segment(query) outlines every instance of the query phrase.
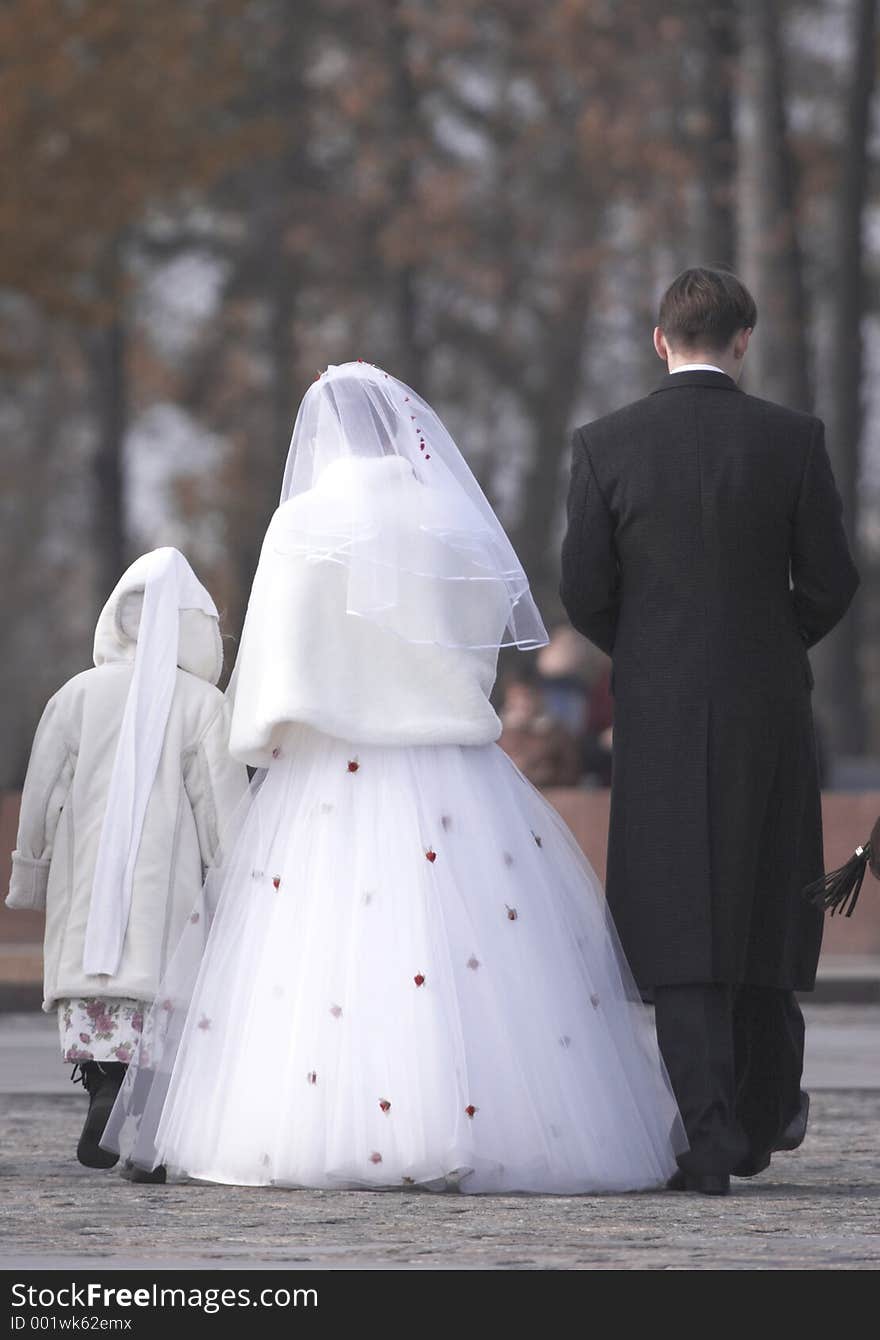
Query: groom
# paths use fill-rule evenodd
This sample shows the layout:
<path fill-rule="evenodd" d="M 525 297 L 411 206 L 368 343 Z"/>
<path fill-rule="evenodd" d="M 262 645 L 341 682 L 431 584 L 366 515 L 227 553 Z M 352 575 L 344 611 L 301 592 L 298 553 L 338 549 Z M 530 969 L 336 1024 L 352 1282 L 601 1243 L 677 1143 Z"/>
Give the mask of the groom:
<path fill-rule="evenodd" d="M 653 344 L 669 371 L 654 394 L 575 431 L 561 595 L 574 626 L 613 658 L 614 754 L 607 893 L 623 946 L 641 989 L 655 1000 L 658 1039 L 691 1143 L 669 1187 L 725 1195 L 731 1178 L 761 1172 L 775 1150 L 796 1148 L 805 1133 L 809 1096 L 800 1090 L 805 1026 L 794 993 L 814 987 L 823 916 L 799 891 L 823 872 L 822 834 L 808 652 L 843 616 L 858 586 L 820 420 L 744 394 L 737 385 L 758 312 L 744 285 L 728 271 L 696 267 L 678 275 L 663 298 Z"/>

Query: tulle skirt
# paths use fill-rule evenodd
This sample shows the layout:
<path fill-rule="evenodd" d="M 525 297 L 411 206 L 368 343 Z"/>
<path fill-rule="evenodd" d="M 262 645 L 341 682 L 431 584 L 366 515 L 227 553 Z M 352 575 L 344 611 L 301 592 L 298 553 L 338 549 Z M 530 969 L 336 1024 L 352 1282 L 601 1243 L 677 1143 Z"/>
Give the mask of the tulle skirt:
<path fill-rule="evenodd" d="M 649 1188 L 668 1178 L 685 1140 L 650 1020 L 632 982 L 595 877 L 563 822 L 497 747 L 356 747 L 304 727 L 293 730 L 281 754 L 256 784 L 214 887 L 195 911 L 109 1125 L 106 1142 L 149 1167 L 159 1161 L 211 1182 L 302 1187 L 453 1188 L 465 1192 L 597 1192 Z"/>

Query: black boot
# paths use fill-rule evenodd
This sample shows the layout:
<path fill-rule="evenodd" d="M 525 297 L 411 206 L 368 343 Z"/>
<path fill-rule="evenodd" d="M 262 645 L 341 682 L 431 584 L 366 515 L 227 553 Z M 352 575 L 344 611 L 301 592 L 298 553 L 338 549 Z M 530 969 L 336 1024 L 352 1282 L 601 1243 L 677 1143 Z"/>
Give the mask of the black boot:
<path fill-rule="evenodd" d="M 730 1194 L 730 1178 L 728 1174 L 713 1173 L 703 1174 L 689 1174 L 680 1169 L 669 1178 L 666 1184 L 666 1189 L 673 1191 L 683 1191 L 716 1196 L 724 1196 Z"/>
<path fill-rule="evenodd" d="M 774 1147 L 773 1152 L 779 1152 L 792 1151 L 800 1147 L 804 1140 L 807 1129 L 810 1105 L 810 1094 L 800 1089 L 798 1110 L 786 1126 Z"/>
<path fill-rule="evenodd" d="M 90 1096 L 89 1110 L 77 1147 L 77 1159 L 86 1167 L 107 1169 L 116 1165 L 119 1155 L 101 1148 L 99 1143 L 127 1070 L 126 1064 L 115 1062 L 95 1062 L 91 1061 L 75 1066 L 71 1078 L 75 1082 L 81 1082 Z M 78 1078 L 77 1067 L 81 1073 Z"/>
<path fill-rule="evenodd" d="M 800 1089 L 798 1109 L 769 1151 L 753 1152 L 732 1170 L 735 1177 L 752 1177 L 769 1167 L 773 1153 L 797 1150 L 803 1142 L 807 1131 L 810 1103 L 810 1095 L 805 1091 Z"/>
<path fill-rule="evenodd" d="M 130 1160 L 126 1160 L 120 1171 L 120 1177 L 133 1183 L 159 1184 L 164 1185 L 167 1179 L 167 1171 L 164 1165 L 160 1164 L 151 1170 L 144 1169 L 133 1164 Z"/>

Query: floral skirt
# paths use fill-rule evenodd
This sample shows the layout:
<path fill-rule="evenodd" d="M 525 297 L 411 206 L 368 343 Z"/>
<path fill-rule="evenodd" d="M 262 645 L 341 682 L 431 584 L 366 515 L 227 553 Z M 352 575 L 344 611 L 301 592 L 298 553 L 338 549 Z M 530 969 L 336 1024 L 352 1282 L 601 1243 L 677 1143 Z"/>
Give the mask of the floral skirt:
<path fill-rule="evenodd" d="M 129 1063 L 136 1049 L 142 1033 L 146 1003 L 132 998 L 80 998 L 60 1000 L 58 1004 L 59 1030 L 63 1061 L 72 1063 L 89 1061 Z"/>

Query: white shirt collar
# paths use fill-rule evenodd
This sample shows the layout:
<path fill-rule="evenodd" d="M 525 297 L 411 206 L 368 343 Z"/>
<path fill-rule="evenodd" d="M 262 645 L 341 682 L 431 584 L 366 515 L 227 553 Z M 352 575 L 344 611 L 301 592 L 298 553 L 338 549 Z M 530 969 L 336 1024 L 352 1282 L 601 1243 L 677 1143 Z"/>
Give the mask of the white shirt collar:
<path fill-rule="evenodd" d="M 692 363 L 690 364 L 682 365 L 670 370 L 670 375 L 699 370 L 717 372 L 723 375 L 727 375 L 724 370 L 714 365 L 703 363 Z"/>

